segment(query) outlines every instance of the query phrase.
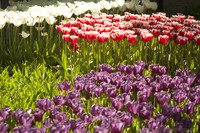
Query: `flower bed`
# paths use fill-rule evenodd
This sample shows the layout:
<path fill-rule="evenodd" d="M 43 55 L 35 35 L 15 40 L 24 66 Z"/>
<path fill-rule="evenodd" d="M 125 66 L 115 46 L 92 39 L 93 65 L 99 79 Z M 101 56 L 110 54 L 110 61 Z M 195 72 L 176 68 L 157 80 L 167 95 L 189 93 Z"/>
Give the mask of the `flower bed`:
<path fill-rule="evenodd" d="M 156 64 L 151 64 L 149 67 L 144 61 L 139 61 L 132 65 L 127 65 L 119 64 L 116 69 L 105 64 L 98 66 L 99 71 L 97 72 L 92 71 L 84 76 L 78 76 L 74 78 L 74 88 L 72 88 L 71 82 L 58 83 L 57 88 L 61 90 L 62 94 L 53 96 L 53 99 L 44 98 L 36 100 L 36 109 L 24 110 L 17 109 L 16 111 L 12 110 L 7 106 L 1 109 L 0 114 L 0 131 L 5 132 L 8 130 L 14 132 L 44 132 L 48 131 L 53 132 L 106 132 L 141 132 L 165 132 L 169 133 L 174 132 L 176 133 L 185 131 L 194 132 L 198 132 L 199 118 L 199 112 L 198 107 L 199 101 L 200 77 L 199 73 L 194 74 L 190 74 L 189 69 L 181 70 L 180 69 L 176 71 L 175 78 L 167 74 L 166 66 L 160 66 Z"/>

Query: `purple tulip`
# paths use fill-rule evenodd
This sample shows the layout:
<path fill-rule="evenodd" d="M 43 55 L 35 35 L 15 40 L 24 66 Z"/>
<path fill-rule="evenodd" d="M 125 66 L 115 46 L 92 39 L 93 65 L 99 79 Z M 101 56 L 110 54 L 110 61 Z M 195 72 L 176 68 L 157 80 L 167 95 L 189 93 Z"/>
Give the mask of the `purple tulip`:
<path fill-rule="evenodd" d="M 49 109 L 50 111 L 51 116 L 52 115 L 57 112 L 61 112 L 62 110 L 61 111 L 61 106 L 57 105 L 59 106 L 53 106 Z"/>
<path fill-rule="evenodd" d="M 116 86 L 116 88 L 118 88 L 122 85 L 121 84 L 123 81 L 121 76 L 113 76 L 115 77 L 111 78 L 111 84 Z"/>
<path fill-rule="evenodd" d="M 189 69 L 187 68 L 186 67 L 184 71 L 180 69 L 178 70 L 176 70 L 176 76 L 185 76 L 189 74 Z"/>
<path fill-rule="evenodd" d="M 148 64 L 143 61 L 138 61 L 134 64 L 141 66 L 144 70 L 144 68 L 147 69 L 148 69 Z"/>
<path fill-rule="evenodd" d="M 93 88 L 98 87 L 94 84 L 86 84 L 85 87 L 86 92 L 87 92 L 91 94 L 92 94 L 92 92 Z"/>
<path fill-rule="evenodd" d="M 189 85 L 187 84 L 185 84 L 181 83 L 181 84 L 176 86 L 176 87 L 174 88 L 179 89 L 186 92 L 187 93 L 191 91 L 191 89 Z"/>
<path fill-rule="evenodd" d="M 131 92 L 132 88 L 132 86 L 129 82 L 129 84 L 125 82 L 121 84 L 121 89 L 120 87 L 121 93 L 127 93 Z"/>
<path fill-rule="evenodd" d="M 156 130 L 160 125 L 160 121 L 153 119 L 149 119 L 151 120 L 146 120 L 145 123 L 147 128 L 151 130 Z"/>
<path fill-rule="evenodd" d="M 51 126 L 51 119 L 48 117 L 46 117 L 44 121 L 44 123 L 45 127 L 49 129 Z"/>
<path fill-rule="evenodd" d="M 154 93 L 160 91 L 160 83 L 156 82 L 152 82 L 153 83 L 150 83 L 151 88 L 152 86 L 152 92 Z"/>
<path fill-rule="evenodd" d="M 146 82 L 140 81 L 136 81 L 132 84 L 133 90 L 137 91 L 135 92 L 141 91 L 145 88 L 143 87 L 146 86 Z"/>
<path fill-rule="evenodd" d="M 68 92 L 69 98 L 72 99 L 76 98 L 80 95 L 80 91 L 75 89 L 72 89 L 72 90 Z"/>
<path fill-rule="evenodd" d="M 174 107 L 172 111 L 171 117 L 173 118 L 175 122 L 180 122 L 180 121 L 182 117 L 183 108 L 180 104 L 179 106 Z"/>
<path fill-rule="evenodd" d="M 70 90 L 71 84 L 71 82 L 69 80 L 68 82 L 64 81 L 62 84 L 58 83 L 56 87 L 60 89 L 62 91 L 66 91 Z"/>
<path fill-rule="evenodd" d="M 198 92 L 192 92 L 194 93 L 189 92 L 188 95 L 188 97 L 190 101 L 195 103 L 196 105 L 199 104 L 200 100 L 200 96 Z"/>
<path fill-rule="evenodd" d="M 145 85 L 142 91 L 146 93 L 147 97 L 150 97 L 152 91 L 152 87 L 151 87 L 147 85 Z"/>
<path fill-rule="evenodd" d="M 125 125 L 125 126 L 129 126 L 133 124 L 132 123 L 134 119 L 134 117 L 129 113 L 118 111 L 120 112 L 116 112 L 118 113 L 116 114 L 118 119 L 126 124 Z"/>
<path fill-rule="evenodd" d="M 110 129 L 111 133 L 121 133 L 123 131 L 125 124 L 125 123 L 115 118 L 111 121 L 110 125 Z"/>
<path fill-rule="evenodd" d="M 184 80 L 187 84 L 191 85 L 194 84 L 195 81 L 197 77 L 196 74 L 191 74 L 193 75 L 184 76 Z"/>
<path fill-rule="evenodd" d="M 94 126 L 93 129 L 94 129 L 94 133 L 109 133 L 109 129 L 104 127 L 98 126 Z"/>
<path fill-rule="evenodd" d="M 56 112 L 52 115 L 53 119 L 54 119 L 58 121 L 59 122 L 63 122 L 66 118 L 66 113 L 64 112 Z"/>
<path fill-rule="evenodd" d="M 143 72 L 144 68 L 142 66 L 138 65 L 135 64 L 133 67 L 133 74 L 136 75 L 137 74 L 141 75 Z"/>
<path fill-rule="evenodd" d="M 189 115 L 191 115 L 195 113 L 196 111 L 195 104 L 189 101 L 188 100 L 185 104 L 185 112 Z"/>
<path fill-rule="evenodd" d="M 77 119 L 70 119 L 71 128 L 73 131 L 77 129 L 77 130 L 85 128 L 85 122 L 79 118 Z"/>
<path fill-rule="evenodd" d="M 155 99 L 158 103 L 163 105 L 167 104 L 167 103 L 169 100 L 171 96 L 172 95 L 164 91 L 162 92 L 156 92 L 154 95 Z"/>
<path fill-rule="evenodd" d="M 120 110 L 122 108 L 123 104 L 123 103 L 116 98 L 110 98 L 111 103 L 114 108 L 118 110 Z"/>
<path fill-rule="evenodd" d="M 166 82 L 170 82 L 172 80 L 171 76 L 167 75 L 160 75 L 162 76 L 157 75 L 156 77 L 156 81 L 160 83 L 160 82 L 165 81 Z"/>
<path fill-rule="evenodd" d="M 116 113 L 116 109 L 113 107 L 104 107 L 102 111 L 102 115 L 106 117 L 115 117 Z"/>
<path fill-rule="evenodd" d="M 91 133 L 91 132 L 84 128 L 80 129 L 78 129 L 74 130 L 74 133 Z"/>
<path fill-rule="evenodd" d="M 27 126 L 29 127 L 18 127 L 13 129 L 12 132 L 15 133 L 21 133 L 19 132 L 28 133 L 46 133 L 46 129 L 43 125 L 41 128 L 35 127 L 31 127 Z"/>
<path fill-rule="evenodd" d="M 126 66 L 124 64 L 120 64 L 116 67 L 117 69 L 117 70 L 122 72 L 123 74 L 125 70 L 125 68 Z"/>
<path fill-rule="evenodd" d="M 33 120 L 33 119 L 34 118 L 27 113 L 23 113 L 25 114 L 21 114 L 19 117 L 19 123 L 24 126 L 30 126 Z"/>
<path fill-rule="evenodd" d="M 45 99 L 40 99 L 36 101 L 36 104 L 38 108 L 45 111 L 49 110 L 52 105 L 53 105 L 53 101 L 47 98 L 43 98 Z"/>
<path fill-rule="evenodd" d="M 165 66 L 159 66 L 158 75 L 161 75 L 166 74 L 167 70 Z"/>
<path fill-rule="evenodd" d="M 19 121 L 20 117 L 24 114 L 26 114 L 28 113 L 24 110 L 18 109 L 14 112 L 12 112 L 12 115 L 15 120 L 19 123 Z"/>
<path fill-rule="evenodd" d="M 65 96 L 63 95 L 57 95 L 59 96 L 54 95 L 53 98 L 53 102 L 54 100 L 55 105 L 64 105 L 66 102 Z"/>
<path fill-rule="evenodd" d="M 166 125 L 169 119 L 169 118 L 163 115 L 164 114 L 156 113 L 153 119 L 159 121 L 161 125 Z"/>
<path fill-rule="evenodd" d="M 117 95 L 119 96 L 115 97 L 121 101 L 123 105 L 126 105 L 130 100 L 131 102 L 131 95 L 126 93 L 122 93 L 124 94 Z"/>
<path fill-rule="evenodd" d="M 144 128 L 143 126 L 142 130 L 139 130 L 139 133 L 155 133 L 153 131 L 147 128 Z"/>
<path fill-rule="evenodd" d="M 74 85 L 74 87 L 75 89 L 80 91 L 81 92 L 84 88 L 85 84 L 84 83 L 80 81 L 81 82 L 76 82 Z"/>
<path fill-rule="evenodd" d="M 116 117 L 111 118 L 113 117 L 109 117 L 101 116 L 98 122 L 98 124 L 101 128 L 102 127 L 109 129 L 110 127 L 111 119 L 115 118 Z"/>
<path fill-rule="evenodd" d="M 16 127 L 12 129 L 12 133 L 20 133 L 24 131 L 26 131 L 30 129 L 30 126 L 19 126 L 17 127 Z"/>
<path fill-rule="evenodd" d="M 157 64 L 152 64 L 151 66 L 150 64 L 150 69 L 152 74 L 158 74 L 159 72 L 159 65 Z"/>
<path fill-rule="evenodd" d="M 152 104 L 153 103 L 141 103 L 139 107 L 139 116 L 142 120 L 149 119 L 152 117 L 152 114 L 154 110 L 154 108 Z"/>
<path fill-rule="evenodd" d="M 5 119 L 9 118 L 9 117 L 11 114 L 11 110 L 9 106 L 4 106 L 0 111 L 0 122 L 4 122 Z"/>
<path fill-rule="evenodd" d="M 173 98 L 176 102 L 180 102 L 179 103 L 184 101 L 187 97 L 187 96 L 186 92 L 183 91 L 179 89 L 175 90 L 177 91 L 172 92 Z"/>
<path fill-rule="evenodd" d="M 173 107 L 174 108 L 172 104 L 168 104 L 170 105 L 163 105 L 165 106 L 161 105 L 162 114 L 164 114 L 162 115 L 169 117 L 167 118 L 171 117 L 173 111 Z"/>
<path fill-rule="evenodd" d="M 70 105 L 72 109 L 75 114 L 82 113 L 84 108 L 84 105 L 82 104 L 82 100 L 78 99 L 74 99 L 71 101 L 71 105 Z"/>
<path fill-rule="evenodd" d="M 51 127 L 50 128 L 50 132 L 53 133 L 64 133 L 68 131 L 68 129 L 67 131 L 65 125 L 61 124 L 56 124 L 58 125 L 55 125 Z"/>
<path fill-rule="evenodd" d="M 101 87 L 96 87 L 94 88 L 93 88 L 92 92 L 93 92 L 95 97 L 99 97 L 103 92 L 103 88 Z"/>
<path fill-rule="evenodd" d="M 135 115 L 136 114 L 138 114 L 139 110 L 139 102 L 137 101 L 133 102 L 131 101 L 126 104 L 126 108 L 128 112 Z"/>
<path fill-rule="evenodd" d="M 128 66 L 125 66 L 125 74 L 127 74 L 132 75 L 134 70 L 133 71 L 134 67 L 130 65 L 126 65 Z"/>
<path fill-rule="evenodd" d="M 183 119 L 179 122 L 175 124 L 174 128 L 174 132 L 176 133 L 180 133 L 185 132 L 189 129 L 192 128 L 192 122 L 191 118 L 181 118 Z"/>
<path fill-rule="evenodd" d="M 146 76 L 144 77 L 146 82 L 147 82 L 147 85 L 150 85 L 153 80 L 153 77 L 149 76 Z"/>
<path fill-rule="evenodd" d="M 37 121 L 41 121 L 44 113 L 45 112 L 39 109 L 37 109 L 33 111 L 34 120 Z"/>
<path fill-rule="evenodd" d="M 97 117 L 101 116 L 102 110 L 103 110 L 103 106 L 98 104 L 93 104 L 90 109 L 90 113 L 94 116 Z"/>
<path fill-rule="evenodd" d="M 106 91 L 106 95 L 110 98 L 115 98 L 117 96 L 117 92 L 116 88 L 108 88 Z"/>
<path fill-rule="evenodd" d="M 157 132 L 160 133 L 172 133 L 172 130 L 169 128 L 164 127 L 166 126 L 161 126 L 157 128 Z"/>
<path fill-rule="evenodd" d="M 147 100 L 147 94 L 146 93 L 142 91 L 138 91 L 137 94 L 137 101 L 141 102 L 140 103 L 148 101 Z"/>
<path fill-rule="evenodd" d="M 8 131 L 9 125 L 5 123 L 4 123 L 0 123 L 0 132 L 2 133 L 6 133 L 7 129 Z"/>
<path fill-rule="evenodd" d="M 93 123 L 93 119 L 91 115 L 89 114 L 83 113 L 85 114 L 80 114 L 79 117 L 80 118 L 86 123 L 84 124 L 92 124 Z"/>
<path fill-rule="evenodd" d="M 123 81 L 128 81 L 133 82 L 134 78 L 132 75 L 127 75 L 122 78 Z M 126 82 L 123 83 L 125 84 Z"/>

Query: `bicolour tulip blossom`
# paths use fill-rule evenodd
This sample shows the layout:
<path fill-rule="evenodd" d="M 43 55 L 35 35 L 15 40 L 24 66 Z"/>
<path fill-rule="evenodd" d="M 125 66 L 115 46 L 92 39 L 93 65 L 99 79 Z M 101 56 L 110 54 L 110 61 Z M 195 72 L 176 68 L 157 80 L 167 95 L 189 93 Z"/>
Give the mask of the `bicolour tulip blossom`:
<path fill-rule="evenodd" d="M 140 35 L 141 41 L 146 42 L 151 41 L 153 37 L 154 36 L 150 33 L 142 32 Z"/>
<path fill-rule="evenodd" d="M 160 35 L 158 38 L 160 44 L 166 44 L 168 42 L 169 36 L 165 35 Z"/>
<path fill-rule="evenodd" d="M 135 43 L 137 39 L 137 35 L 127 35 L 128 41 L 130 43 Z"/>

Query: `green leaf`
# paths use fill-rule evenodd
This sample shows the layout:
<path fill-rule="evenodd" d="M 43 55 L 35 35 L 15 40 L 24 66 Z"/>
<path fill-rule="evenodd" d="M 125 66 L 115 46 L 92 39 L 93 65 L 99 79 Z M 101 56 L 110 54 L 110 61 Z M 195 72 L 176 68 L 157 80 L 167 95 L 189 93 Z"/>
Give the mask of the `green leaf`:
<path fill-rule="evenodd" d="M 190 70 L 194 69 L 194 60 L 191 60 Z"/>

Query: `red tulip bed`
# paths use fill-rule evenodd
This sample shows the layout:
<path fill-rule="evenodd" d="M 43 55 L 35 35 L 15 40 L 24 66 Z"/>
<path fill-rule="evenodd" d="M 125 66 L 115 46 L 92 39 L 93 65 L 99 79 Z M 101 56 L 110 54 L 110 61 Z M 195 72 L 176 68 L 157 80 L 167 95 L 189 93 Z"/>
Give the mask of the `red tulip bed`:
<path fill-rule="evenodd" d="M 76 57 L 80 62 L 80 58 L 87 61 L 88 65 L 87 66 L 88 70 L 92 66 L 97 66 L 98 64 L 107 63 L 114 65 L 116 65 L 122 62 L 126 64 L 130 64 L 135 61 L 142 60 L 150 64 L 155 63 L 166 66 L 168 70 L 172 72 L 179 68 L 183 69 L 183 68 L 187 67 L 195 71 L 199 71 L 200 65 L 200 47 L 199 49 L 200 41 L 200 21 L 194 19 L 194 17 L 190 16 L 187 17 L 181 14 L 174 15 L 170 18 L 166 17 L 165 13 L 158 13 L 150 15 L 137 15 L 125 12 L 123 16 L 117 14 L 113 15 L 109 15 L 104 13 L 97 15 L 86 14 L 84 18 L 77 18 L 76 21 L 70 22 L 62 22 L 56 26 L 57 31 L 61 32 L 63 35 L 63 39 L 72 51 L 78 51 L 74 52 L 75 56 L 73 64 L 76 62 Z M 69 52 L 69 56 L 73 55 Z M 77 63 L 80 64 L 85 64 L 83 63 Z"/>
<path fill-rule="evenodd" d="M 79 133 L 87 133 L 91 132 L 98 133 L 102 132 L 103 133 L 137 132 L 142 133 L 169 133 L 198 132 L 200 123 L 199 120 L 200 84 L 200 73 L 191 74 L 188 68 L 184 70 L 176 70 L 174 78 L 167 74 L 166 67 L 155 64 L 149 65 L 142 61 L 138 61 L 133 65 L 128 65 L 120 64 L 115 68 L 105 64 L 98 65 L 98 72 L 93 71 L 82 76 L 77 75 L 74 79 L 74 89 L 70 81 L 66 81 L 57 84 L 57 88 L 60 89 L 60 95 L 54 95 L 52 99 L 45 98 L 36 100 L 36 110 L 20 110 L 22 109 L 12 110 L 7 106 L 6 106 L 0 110 L 0 131 L 4 133 L 9 128 L 10 131 L 13 126 L 12 133 L 18 133 L 24 132 L 31 133 L 43 133 L 47 132 L 56 133 L 72 132 Z M 144 73 L 148 73 L 148 75 L 144 75 Z"/>

